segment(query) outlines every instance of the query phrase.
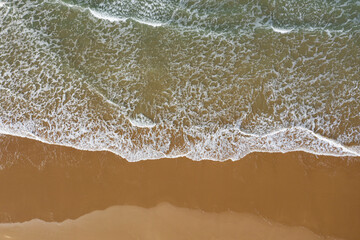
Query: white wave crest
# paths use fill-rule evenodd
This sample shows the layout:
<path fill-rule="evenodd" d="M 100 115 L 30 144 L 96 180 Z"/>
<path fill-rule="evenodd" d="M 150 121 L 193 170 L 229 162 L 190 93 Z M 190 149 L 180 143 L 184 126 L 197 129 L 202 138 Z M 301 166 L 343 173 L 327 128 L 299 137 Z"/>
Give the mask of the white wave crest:
<path fill-rule="evenodd" d="M 109 151 L 122 157 L 131 162 L 163 158 L 169 158 L 186 157 L 195 161 L 206 160 L 220 161 L 231 160 L 235 161 L 240 159 L 253 152 L 285 152 L 302 151 L 318 155 L 336 156 L 340 157 L 345 156 L 360 156 L 359 148 L 348 148 L 330 139 L 326 138 L 307 129 L 300 127 L 295 127 L 291 128 L 286 128 L 264 135 L 246 134 L 237 129 L 222 129 L 218 131 L 210 136 L 192 136 L 197 137 L 197 141 L 193 142 L 188 142 L 185 151 L 180 149 L 174 149 L 171 151 L 166 147 L 156 149 L 158 143 L 135 146 L 133 140 L 118 138 L 116 142 L 106 142 L 107 148 L 100 139 L 96 140 L 91 136 L 92 142 L 87 139 L 76 144 L 65 141 L 56 142 L 42 138 L 26 131 L 15 131 L 11 129 L 0 128 L 0 134 L 17 136 L 37 140 L 45 143 L 65 146 L 88 151 Z M 128 119 L 135 128 L 147 128 L 152 131 L 155 127 L 154 123 L 146 122 L 150 120 L 144 116 L 139 114 L 135 119 Z M 149 135 L 144 137 L 151 141 L 153 136 Z M 156 136 L 162 138 L 170 137 L 165 134 L 164 136 Z M 112 135 L 112 133 L 107 134 Z"/>
<path fill-rule="evenodd" d="M 135 118 L 128 118 L 128 119 L 132 125 L 141 128 L 151 128 L 157 125 L 153 122 L 153 121 L 142 114 L 137 114 Z"/>
<path fill-rule="evenodd" d="M 272 30 L 275 32 L 277 32 L 283 34 L 289 33 L 294 30 L 292 29 L 288 29 L 278 28 L 271 26 Z"/>
<path fill-rule="evenodd" d="M 145 20 L 136 18 L 128 17 L 122 17 L 114 16 L 104 12 L 99 11 L 89 8 L 83 8 L 79 6 L 67 3 L 60 1 L 60 3 L 68 7 L 78 9 L 81 11 L 89 11 L 93 17 L 94 17 L 101 20 L 105 20 L 111 22 L 125 22 L 129 19 L 139 23 L 154 27 L 159 27 L 165 25 L 165 23 L 157 22 L 158 21 Z M 2 6 L 0 1 L 0 7 Z"/>
<path fill-rule="evenodd" d="M 95 17 L 99 19 L 108 20 L 106 21 L 115 22 L 120 22 L 118 21 L 124 22 L 128 19 L 126 18 L 122 18 L 109 15 L 105 13 L 96 11 L 89 8 L 90 13 Z"/>
<path fill-rule="evenodd" d="M 154 27 L 159 27 L 165 25 L 164 23 L 152 21 L 147 21 L 138 19 L 132 18 L 132 20 L 136 21 L 142 24 L 148 25 Z"/>
<path fill-rule="evenodd" d="M 155 27 L 159 27 L 164 25 L 164 23 L 157 22 L 153 21 L 149 21 L 140 19 L 134 18 L 118 17 L 110 15 L 106 13 L 93 10 L 89 8 L 88 9 L 92 15 L 96 18 L 103 20 L 106 20 L 112 22 L 126 22 L 126 20 L 130 19 L 136 22 L 150 26 Z"/>

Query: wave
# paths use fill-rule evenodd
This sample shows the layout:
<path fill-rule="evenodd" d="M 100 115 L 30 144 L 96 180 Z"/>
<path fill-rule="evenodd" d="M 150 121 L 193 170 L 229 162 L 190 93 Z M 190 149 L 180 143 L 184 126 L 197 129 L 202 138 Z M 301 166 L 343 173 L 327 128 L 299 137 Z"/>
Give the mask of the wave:
<path fill-rule="evenodd" d="M 120 17 L 109 14 L 108 13 L 95 10 L 88 7 L 84 8 L 80 6 L 67 3 L 62 1 L 57 1 L 60 3 L 68 7 L 73 8 L 79 9 L 81 11 L 86 12 L 84 11 L 89 11 L 93 17 L 94 17 L 101 20 L 105 20 L 111 22 L 126 22 L 127 20 L 131 20 L 139 23 L 154 27 L 159 27 L 165 25 L 165 23 L 158 22 L 156 21 L 152 21 L 130 17 Z"/>
<path fill-rule="evenodd" d="M 323 20 L 317 16 L 312 22 L 308 23 L 302 20 L 304 16 L 291 15 L 287 10 L 284 14 L 284 19 L 272 19 L 274 14 L 267 9 L 262 9 L 265 6 L 247 4 L 238 9 L 241 14 L 235 14 L 232 19 L 222 13 L 224 10 L 215 8 L 214 11 L 220 11 L 217 15 L 211 12 L 204 11 L 201 7 L 207 8 L 199 4 L 200 9 L 186 8 L 180 4 L 164 10 L 163 14 L 165 17 L 156 15 L 156 11 L 152 13 L 156 5 L 149 7 L 149 9 L 141 11 L 133 16 L 124 13 L 130 12 L 131 7 L 120 4 L 120 7 L 114 3 L 109 5 L 105 4 L 101 4 L 97 6 L 71 4 L 60 0 L 56 0 L 56 2 L 71 8 L 75 8 L 82 11 L 89 11 L 94 18 L 112 22 L 125 22 L 128 20 L 154 27 L 167 26 L 171 25 L 183 29 L 188 29 L 198 31 L 209 31 L 213 33 L 238 33 L 252 31 L 255 29 L 262 29 L 269 30 L 269 28 L 275 32 L 284 34 L 286 33 L 302 31 L 325 31 L 328 33 L 349 32 L 353 31 L 353 27 L 348 28 L 347 24 L 354 22 L 356 23 L 357 19 L 350 19 L 344 23 L 342 23 L 338 26 L 326 23 L 322 23 Z M 250 13 L 247 8 L 260 8 L 261 10 L 261 14 Z M 346 7 L 346 5 L 341 6 L 332 6 L 335 12 L 337 8 Z M 134 2 L 127 5 L 136 5 Z M 352 16 L 349 9 L 349 16 Z M 142 7 L 136 7 L 132 6 L 136 9 Z M 224 22 L 219 25 L 218 22 Z M 309 19 L 313 18 L 309 15 Z"/>
<path fill-rule="evenodd" d="M 283 33 L 281 34 L 289 33 L 294 30 L 292 29 L 288 29 L 278 28 L 271 26 L 271 27 L 274 32 Z"/>
<path fill-rule="evenodd" d="M 117 22 L 119 21 L 124 22 L 128 19 L 126 18 L 121 18 L 113 16 L 103 13 L 90 9 L 88 9 L 93 16 L 99 19 L 103 19 L 111 22 Z"/>
<path fill-rule="evenodd" d="M 136 127 L 143 128 L 151 128 L 156 126 L 156 125 L 153 121 L 142 114 L 138 114 L 135 118 L 127 118 L 132 125 Z"/>
<path fill-rule="evenodd" d="M 136 151 L 125 152 L 122 146 L 118 149 L 92 146 L 79 142 L 79 144 L 72 144 L 61 142 L 56 142 L 48 140 L 27 132 L 18 132 L 7 129 L 0 129 L 0 134 L 27 138 L 36 140 L 44 143 L 69 147 L 86 151 L 109 151 L 131 162 L 135 162 L 144 160 L 185 157 L 197 161 L 205 160 L 222 161 L 230 160 L 235 161 L 239 160 L 249 154 L 255 152 L 283 153 L 301 151 L 317 155 L 334 156 L 338 157 L 353 156 L 360 156 L 359 147 L 355 146 L 348 148 L 333 140 L 322 136 L 302 127 L 295 127 L 282 129 L 263 135 L 250 134 L 237 130 L 231 137 L 238 137 L 248 140 L 239 145 L 235 142 L 226 142 L 227 146 L 221 144 L 226 138 L 224 133 L 218 133 L 208 137 L 198 142 L 194 142 L 192 146 L 188 146 L 189 151 L 179 154 L 167 153 L 165 152 L 153 151 L 154 155 L 149 155 L 149 152 L 144 152 L 152 146 L 145 146 L 144 149 L 136 149 Z M 134 126 L 141 128 L 152 128 L 155 126 L 150 123 L 138 122 L 129 119 Z"/>
<path fill-rule="evenodd" d="M 101 8 L 86 7 L 68 4 L 61 1 L 45 1 L 21 6 L 14 6 L 13 17 L 0 17 L 4 34 L 0 34 L 1 51 L 0 92 L 0 132 L 91 151 L 104 150 L 111 151 L 130 161 L 185 156 L 194 160 L 237 160 L 252 152 L 286 152 L 302 150 L 310 153 L 341 156 L 358 155 L 359 151 L 352 147 L 360 142 L 360 127 L 356 118 L 359 95 L 356 59 L 358 46 L 351 36 L 329 37 L 324 34 L 310 34 L 279 27 L 275 23 L 267 26 L 267 31 L 255 31 L 247 36 L 219 37 L 198 32 L 173 31 L 173 28 L 148 28 L 144 32 L 141 25 L 132 23 L 132 19 L 110 11 L 102 13 Z M 135 22 L 160 27 L 160 23 L 202 27 L 202 22 L 183 24 L 135 14 Z M 107 24 L 110 22 L 126 22 L 123 24 Z M 273 32 L 285 33 L 281 37 Z"/>
<path fill-rule="evenodd" d="M 147 25 L 154 27 L 158 27 L 166 25 L 165 23 L 158 22 L 152 21 L 148 21 L 134 18 L 130 18 L 133 20 L 138 22 L 139 23 Z"/>
<path fill-rule="evenodd" d="M 96 11 L 89 8 L 90 9 L 88 9 L 93 16 L 99 19 L 106 20 L 112 22 L 125 22 L 129 19 L 139 23 L 154 27 L 159 27 L 165 25 L 164 23 L 149 21 L 133 18 L 125 18 L 108 15 L 108 14 Z"/>

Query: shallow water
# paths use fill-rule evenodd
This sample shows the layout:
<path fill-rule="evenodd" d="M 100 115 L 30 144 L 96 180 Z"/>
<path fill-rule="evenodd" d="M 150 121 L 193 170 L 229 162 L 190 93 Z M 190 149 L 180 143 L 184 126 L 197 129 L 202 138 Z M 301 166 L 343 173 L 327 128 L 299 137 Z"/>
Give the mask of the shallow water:
<path fill-rule="evenodd" d="M 360 144 L 360 73 L 360 6 L 357 0 L 321 1 L 312 0 L 292 1 L 171 0 L 93 1 L 29 0 L 25 1 L 3 1 L 0 7 L 0 132 L 88 150 L 109 150 L 131 161 L 167 157 L 185 156 L 192 159 L 236 160 L 253 151 L 278 152 L 301 150 L 319 154 L 342 155 L 360 155 L 356 147 Z"/>

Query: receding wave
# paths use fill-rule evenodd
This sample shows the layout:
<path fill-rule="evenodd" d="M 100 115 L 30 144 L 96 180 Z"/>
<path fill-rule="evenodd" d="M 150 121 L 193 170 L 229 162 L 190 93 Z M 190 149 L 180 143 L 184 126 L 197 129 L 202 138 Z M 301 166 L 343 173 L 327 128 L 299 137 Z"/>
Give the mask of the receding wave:
<path fill-rule="evenodd" d="M 159 138 L 168 138 L 161 141 L 170 141 L 166 146 L 159 146 L 160 142 L 154 141 L 154 137 L 150 134 L 148 141 L 153 143 L 146 145 L 143 143 L 138 143 L 140 139 L 118 139 L 118 142 L 101 142 L 97 139 L 89 138 L 82 142 L 72 143 L 65 141 L 52 142 L 27 132 L 22 133 L 0 130 L 0 134 L 12 135 L 34 139 L 47 143 L 68 146 L 82 150 L 95 151 L 110 151 L 130 161 L 137 161 L 150 159 L 167 158 L 186 157 L 195 160 L 212 160 L 216 161 L 233 160 L 238 160 L 250 153 L 255 152 L 282 152 L 303 151 L 320 155 L 343 156 L 358 156 L 360 155 L 356 148 L 347 148 L 332 140 L 323 137 L 303 128 L 295 128 L 291 129 L 284 129 L 261 136 L 247 134 L 237 130 L 225 130 L 217 132 L 215 135 L 204 137 L 200 140 L 196 142 L 190 142 L 177 148 L 176 147 L 171 149 L 170 145 L 175 143 L 168 140 L 175 136 L 158 135 Z M 142 128 L 153 128 L 152 123 L 129 120 L 135 127 Z M 89 139 L 99 142 L 96 144 L 92 144 L 85 141 Z M 106 134 L 113 135 L 113 133 L 107 133 Z"/>
<path fill-rule="evenodd" d="M 301 150 L 313 153 L 342 156 L 359 154 L 360 136 L 359 36 L 360 32 L 356 1 L 327 3 L 319 8 L 319 1 L 311 1 L 306 5 L 284 1 L 239 2 L 235 1 L 136 1 L 106 1 L 101 4 L 90 1 L 8 1 L 0 6 L 0 128 L 2 133 L 28 137 L 54 144 L 59 144 L 87 150 L 109 150 L 131 161 L 168 157 L 186 156 L 192 159 L 236 160 L 254 151 L 283 152 Z"/>

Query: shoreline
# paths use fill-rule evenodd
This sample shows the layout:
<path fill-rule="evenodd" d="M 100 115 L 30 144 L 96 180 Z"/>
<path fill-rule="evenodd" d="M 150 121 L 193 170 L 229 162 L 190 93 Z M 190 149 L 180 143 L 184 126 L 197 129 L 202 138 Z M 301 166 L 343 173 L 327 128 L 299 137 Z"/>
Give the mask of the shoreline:
<path fill-rule="evenodd" d="M 2 205 L 0 212 L 0 223 L 22 222 L 37 218 L 47 221 L 59 221 L 78 218 L 93 211 L 106 209 L 113 206 L 136 206 L 144 208 L 153 208 L 163 202 L 179 208 L 197 209 L 209 213 L 222 213 L 228 211 L 253 214 L 289 226 L 301 226 L 309 229 L 317 234 L 355 240 L 360 234 L 360 190 L 360 157 L 339 157 L 318 155 L 302 152 L 274 153 L 252 153 L 237 161 L 229 161 L 220 162 L 208 160 L 194 161 L 186 158 L 162 159 L 147 161 L 129 162 L 112 153 L 103 151 L 99 152 L 82 151 L 68 147 L 46 144 L 35 140 L 11 136 L 3 136 L 0 146 L 1 161 L 0 180 L 0 201 Z"/>
<path fill-rule="evenodd" d="M 338 157 L 342 158 L 351 157 L 360 157 L 360 153 L 356 151 L 360 148 L 360 146 L 356 145 L 350 146 L 345 146 L 341 144 L 330 138 L 328 138 L 313 132 L 311 130 L 301 127 L 294 127 L 296 128 L 311 132 L 315 136 L 320 140 L 322 140 L 336 147 L 340 148 L 344 150 L 344 154 L 314 152 L 305 148 L 301 148 L 290 150 L 268 151 L 259 149 L 251 151 L 245 154 L 242 157 L 235 159 L 230 158 L 225 160 L 211 159 L 193 159 L 185 155 L 168 156 L 164 156 L 160 158 L 150 158 L 131 161 L 122 156 L 118 153 L 110 149 L 90 149 L 82 148 L 70 145 L 49 142 L 38 137 L 24 136 L 19 134 L 15 134 L 0 130 L 0 138 L 3 137 L 27 139 L 27 140 L 36 141 L 47 145 L 51 145 L 59 147 L 71 148 L 75 150 L 81 151 L 94 152 L 108 152 L 117 156 L 129 162 L 135 162 L 152 160 L 165 159 L 169 159 L 186 158 L 193 161 L 213 161 L 217 162 L 232 161 L 236 161 L 240 160 L 250 154 L 265 153 L 273 154 L 274 153 L 281 153 L 283 154 L 295 152 L 302 152 L 318 156 Z M 262 135 L 253 134 L 247 133 L 249 136 L 264 137 L 270 136 L 284 131 L 290 130 L 292 128 L 284 128 Z M 245 134 L 245 131 L 240 133 Z"/>

